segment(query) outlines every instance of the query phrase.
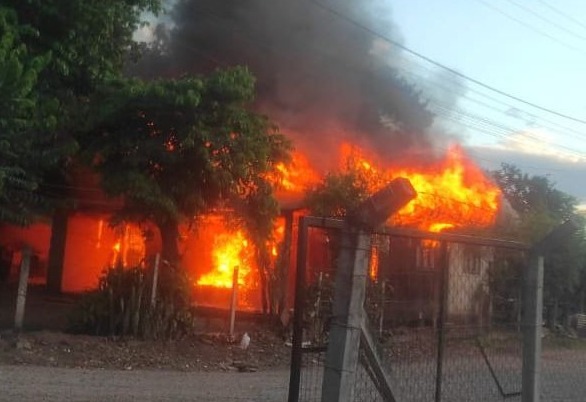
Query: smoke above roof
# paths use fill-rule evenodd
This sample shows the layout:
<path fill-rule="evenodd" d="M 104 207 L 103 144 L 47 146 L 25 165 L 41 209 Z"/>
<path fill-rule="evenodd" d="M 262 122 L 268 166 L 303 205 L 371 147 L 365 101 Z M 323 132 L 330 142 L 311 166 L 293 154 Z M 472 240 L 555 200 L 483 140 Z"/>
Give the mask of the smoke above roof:
<path fill-rule="evenodd" d="M 389 155 L 408 150 L 430 149 L 437 140 L 426 134 L 434 119 L 420 90 L 399 73 L 400 68 L 410 68 L 400 49 L 372 34 L 364 26 L 402 44 L 403 39 L 397 26 L 393 21 L 389 1 L 321 0 L 177 0 L 172 6 L 165 25 L 153 25 L 154 40 L 152 50 L 131 72 L 145 77 L 170 76 L 209 72 L 217 68 L 239 65 L 246 65 L 257 78 L 258 97 L 255 107 L 276 122 L 284 132 L 294 137 L 296 145 L 307 151 L 319 144 L 321 149 L 345 139 Z"/>

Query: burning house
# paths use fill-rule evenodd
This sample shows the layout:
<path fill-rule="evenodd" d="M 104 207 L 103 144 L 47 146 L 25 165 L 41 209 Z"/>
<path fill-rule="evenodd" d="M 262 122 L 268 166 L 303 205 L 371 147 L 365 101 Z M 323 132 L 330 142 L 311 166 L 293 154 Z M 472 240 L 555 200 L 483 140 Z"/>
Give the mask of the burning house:
<path fill-rule="evenodd" d="M 254 247 L 244 232 L 230 224 L 230 211 L 220 211 L 198 218 L 195 225 L 185 224 L 180 231 L 179 249 L 184 267 L 192 278 L 195 303 L 227 307 L 234 268 L 238 266 L 239 309 L 261 309 L 261 280 L 274 285 L 282 304 L 291 305 L 294 283 L 296 219 L 306 211 L 302 201 L 305 190 L 319 182 L 327 171 L 350 168 L 368 191 L 373 192 L 395 177 L 408 178 L 419 195 L 387 223 L 427 231 L 487 228 L 494 224 L 500 207 L 500 192 L 477 166 L 458 148 L 437 152 L 435 145 L 448 137 L 429 129 L 435 117 L 425 106 L 418 90 L 399 78 L 393 66 L 401 58 L 397 49 L 382 46 L 367 32 L 326 15 L 323 11 L 285 0 L 240 2 L 234 1 L 187 0 L 178 2 L 173 14 L 174 27 L 166 38 L 156 38 L 166 47 L 160 58 L 150 55 L 131 72 L 146 78 L 208 72 L 218 67 L 218 60 L 227 65 L 248 65 L 258 79 L 259 98 L 254 106 L 276 121 L 297 146 L 291 165 L 278 165 L 281 187 L 277 194 L 283 215 L 275 224 L 273 239 L 266 246 L 271 259 L 264 268 L 256 266 Z M 95 287 L 103 269 L 113 264 L 133 266 L 150 261 L 161 248 L 161 240 L 154 228 L 129 223 L 110 227 L 110 218 L 120 205 L 105 198 L 97 185 L 88 185 L 84 179 L 72 182 L 74 207 L 57 213 L 51 222 L 40 223 L 24 229 L 7 226 L 0 227 L 3 270 L 14 278 L 20 261 L 19 251 L 24 243 L 32 245 L 35 256 L 33 280 L 66 292 L 76 292 Z M 422 316 L 435 307 L 424 300 L 438 291 L 433 278 L 437 275 L 434 244 L 420 242 L 379 244 L 375 242 L 372 253 L 371 274 L 373 280 L 388 280 L 399 300 L 421 299 L 420 305 L 393 307 L 395 316 Z M 315 232 L 310 237 L 309 270 L 314 278 L 333 268 L 335 256 L 327 233 Z M 483 255 L 471 273 L 478 279 L 458 300 L 453 299 L 453 312 L 473 299 L 476 291 L 485 281 L 485 268 L 491 259 Z M 389 34 L 399 36 L 391 22 L 352 1 L 345 1 L 348 9 L 356 11 L 362 20 L 375 20 L 376 25 L 390 30 Z M 454 264 L 466 269 L 464 252 L 453 248 Z M 198 52 L 186 51 L 186 43 L 197 48 Z"/>
<path fill-rule="evenodd" d="M 364 151 L 344 143 L 339 146 L 339 163 L 347 168 L 349 163 L 371 192 L 395 177 L 408 177 L 419 196 L 399 212 L 388 224 L 430 231 L 475 227 L 482 228 L 494 224 L 499 210 L 500 192 L 471 161 L 456 149 L 434 163 L 423 165 L 411 164 L 385 167 Z M 228 305 L 234 267 L 238 267 L 239 309 L 259 310 L 261 306 L 259 269 L 256 265 L 253 246 L 243 231 L 229 226 L 230 211 L 219 212 L 201 217 L 193 227 L 182 227 L 179 245 L 183 263 L 193 279 L 194 301 L 199 304 L 223 307 Z M 77 202 L 77 210 L 68 212 L 62 241 L 64 246 L 60 282 L 62 292 L 77 292 L 95 287 L 103 269 L 112 265 L 135 266 L 149 260 L 161 247 L 155 230 L 131 224 L 110 227 L 110 215 L 102 205 L 97 209 L 96 202 L 101 199 L 97 197 L 90 202 Z M 398 299 L 418 300 L 420 294 L 421 303 L 402 307 L 391 314 L 396 317 L 428 315 L 434 306 L 424 301 L 435 294 L 436 254 L 433 242 L 416 242 L 398 243 L 394 240 L 391 245 L 374 243 L 371 264 L 371 277 L 376 281 L 379 277 L 390 282 Z M 269 270 L 274 270 L 277 259 L 285 260 L 287 277 L 278 279 L 288 305 L 292 302 L 295 247 L 295 219 L 305 212 L 301 201 L 304 189 L 318 181 L 320 176 L 303 154 L 298 151 L 290 166 L 278 166 L 283 175 L 283 184 L 278 194 L 284 214 L 276 221 L 273 240 L 266 246 L 272 259 Z M 18 252 L 23 244 L 32 244 L 35 256 L 31 279 L 38 283 L 47 283 L 50 260 L 49 248 L 56 243 L 55 232 L 49 223 L 41 223 L 25 229 L 5 226 L 0 229 L 5 258 L 14 278 L 19 262 Z M 468 270 L 478 279 L 466 293 L 459 292 L 461 300 L 451 299 L 455 315 L 459 306 L 468 306 L 481 284 L 486 282 L 485 266 L 490 263 L 489 254 L 477 258 L 470 269 L 464 250 L 453 248 L 451 252 L 454 265 Z M 335 254 L 330 250 L 328 234 L 315 232 L 310 239 L 309 270 L 314 277 L 333 268 Z M 268 276 L 277 277 L 276 272 L 270 271 Z M 17 251 L 8 257 L 7 250 Z M 116 203 L 108 205 L 113 209 Z"/>

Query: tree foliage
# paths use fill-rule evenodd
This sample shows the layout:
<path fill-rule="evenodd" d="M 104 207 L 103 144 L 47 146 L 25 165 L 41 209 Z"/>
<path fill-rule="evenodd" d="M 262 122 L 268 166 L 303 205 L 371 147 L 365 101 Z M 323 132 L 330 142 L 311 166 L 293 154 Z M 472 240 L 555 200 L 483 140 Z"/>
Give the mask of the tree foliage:
<path fill-rule="evenodd" d="M 47 189 L 55 182 L 43 186 L 43 181 L 58 181 L 64 185 L 64 174 L 67 162 L 77 150 L 77 144 L 69 134 L 79 121 L 80 106 L 102 81 L 121 75 L 123 63 L 136 46 L 131 38 L 140 21 L 142 11 L 159 11 L 160 0 L 71 0 L 5 0 L 0 11 L 0 131 L 0 222 L 30 223 L 39 206 L 46 206 L 48 198 L 57 194 Z M 57 195 L 64 196 L 64 190 Z"/>
<path fill-rule="evenodd" d="M 276 212 L 276 205 L 272 197 L 272 188 L 265 178 L 275 162 L 287 159 L 289 144 L 265 118 L 245 109 L 254 96 L 254 80 L 245 68 L 236 68 L 231 70 L 217 72 L 207 77 L 190 77 L 174 80 L 158 80 L 147 82 L 136 79 L 117 80 L 101 88 L 98 96 L 92 99 L 90 110 L 96 121 L 89 122 L 89 130 L 83 135 L 83 142 L 94 165 L 101 176 L 104 189 L 110 196 L 123 196 L 125 204 L 118 217 L 135 221 L 148 220 L 155 223 L 161 231 L 164 257 L 171 260 L 178 260 L 176 244 L 178 223 L 224 205 L 239 209 L 255 229 L 264 235 Z"/>
<path fill-rule="evenodd" d="M 555 184 L 546 177 L 542 176 L 530 176 L 523 172 L 516 166 L 504 163 L 501 169 L 491 174 L 501 189 L 504 196 L 521 218 L 518 234 L 524 241 L 533 242 L 539 240 L 552 229 L 574 215 L 577 202 L 573 197 L 555 188 Z"/>
<path fill-rule="evenodd" d="M 42 122 L 35 88 L 38 78 L 50 59 L 50 54 L 35 56 L 31 55 L 22 40 L 23 37 L 36 36 L 34 31 L 24 29 L 19 25 L 15 14 L 12 10 L 2 7 L 0 11 L 0 222 L 8 222 L 26 224 L 31 214 L 30 208 L 34 201 L 34 191 L 37 187 L 37 181 L 42 168 L 43 152 L 37 148 L 39 144 L 36 137 L 38 131 L 50 125 L 48 121 Z"/>
<path fill-rule="evenodd" d="M 353 210 L 363 201 L 371 195 L 367 184 L 373 178 L 365 176 L 366 172 L 356 168 L 356 164 L 351 155 L 346 163 L 344 168 L 336 171 L 329 172 L 320 183 L 308 190 L 305 199 L 305 203 L 310 209 L 312 214 L 317 216 L 334 217 L 341 217 L 345 216 L 347 212 Z"/>
<path fill-rule="evenodd" d="M 3 4 L 14 9 L 21 24 L 32 28 L 39 34 L 27 39 L 26 44 L 30 52 L 35 55 L 50 51 L 53 56 L 49 65 L 42 75 L 39 89 L 53 93 L 58 90 L 61 94 L 88 95 L 104 80 L 119 76 L 127 56 L 139 47 L 133 40 L 133 34 L 141 22 L 141 13 L 145 11 L 158 12 L 161 7 L 161 0 L 5 0 Z"/>
<path fill-rule="evenodd" d="M 550 306 L 550 311 L 557 311 L 557 306 L 563 304 L 567 312 L 577 308 L 577 292 L 581 289 L 586 287 L 581 283 L 586 265 L 586 242 L 585 229 L 586 221 L 574 214 L 577 202 L 573 197 L 555 188 L 555 184 L 546 177 L 540 176 L 529 176 L 513 165 L 504 164 L 500 170 L 493 172 L 493 176 L 508 201 L 519 215 L 519 223 L 513 231 L 519 239 L 531 244 L 542 239 L 546 234 L 565 221 L 570 218 L 579 223 L 580 228 L 574 235 L 555 245 L 545 257 L 544 296 L 545 304 Z M 558 313 L 553 312 L 550 318 L 550 322 L 556 322 Z"/>
<path fill-rule="evenodd" d="M 309 207 L 312 214 L 319 216 L 336 217 L 342 217 L 346 215 L 347 211 L 351 210 L 357 206 L 362 201 L 368 197 L 367 189 L 359 179 L 356 171 L 345 171 L 331 172 L 326 175 L 321 183 L 309 190 L 306 196 L 306 203 Z"/>

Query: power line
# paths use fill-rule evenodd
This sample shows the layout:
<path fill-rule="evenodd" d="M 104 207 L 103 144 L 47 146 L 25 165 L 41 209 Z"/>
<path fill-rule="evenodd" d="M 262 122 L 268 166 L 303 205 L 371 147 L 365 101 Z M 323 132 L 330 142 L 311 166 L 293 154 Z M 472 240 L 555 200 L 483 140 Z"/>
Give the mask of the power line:
<path fill-rule="evenodd" d="M 563 41 L 523 21 L 502 10 L 488 2 L 483 0 L 475 0 L 495 12 L 502 15 L 511 20 L 519 24 L 535 33 L 539 35 L 547 38 L 567 48 L 580 53 L 586 56 L 586 52 L 582 49 L 578 48 Z"/>
<path fill-rule="evenodd" d="M 449 112 L 458 113 L 458 117 L 462 119 L 466 119 L 467 124 L 463 124 L 461 120 L 456 119 L 452 116 L 449 116 L 448 120 L 453 121 L 461 125 L 484 133 L 500 139 L 511 139 L 517 142 L 521 142 L 520 139 L 511 136 L 512 133 L 520 131 L 520 129 L 514 129 L 476 115 L 471 115 L 466 112 L 451 110 L 451 106 L 445 106 L 440 103 L 439 106 L 444 109 L 441 117 L 446 118 Z M 256 45 L 260 45 L 272 52 L 275 52 L 274 47 L 261 41 L 257 38 L 248 37 L 248 34 L 243 34 L 239 38 Z M 496 99 L 474 88 L 467 88 L 470 90 L 477 93 L 482 96 L 511 108 L 517 108 L 517 107 Z M 466 100 L 480 104 L 490 109 L 502 112 L 493 106 L 488 105 L 484 102 L 464 96 L 461 96 Z M 219 19 L 219 16 L 210 9 L 206 9 L 206 14 Z M 397 67 L 397 70 L 423 79 L 422 77 Z M 359 66 L 348 66 L 356 73 L 360 70 L 364 72 Z M 422 64 L 417 63 L 417 66 L 429 71 L 435 72 Z M 331 55 L 321 55 L 320 57 L 333 60 L 336 58 Z M 449 89 L 429 80 L 430 83 L 448 91 Z M 568 149 L 573 156 L 577 155 L 574 150 Z M 579 157 L 584 157 L 580 153 Z M 238 33 L 244 33 L 239 30 Z M 219 62 L 216 58 L 214 61 Z M 555 125 L 558 123 L 551 122 Z M 540 139 L 532 137 L 536 140 Z"/>
<path fill-rule="evenodd" d="M 586 40 L 586 37 L 577 33 L 550 19 L 543 16 L 530 8 L 518 3 L 516 0 L 506 0 L 510 3 L 541 20 L 569 34 L 582 40 Z"/>
<path fill-rule="evenodd" d="M 450 108 L 448 109 L 436 104 L 434 113 L 443 118 L 465 127 L 481 132 L 496 138 L 511 140 L 520 144 L 526 144 L 521 139 L 510 135 L 515 130 L 509 127 L 478 116 L 473 114 Z M 586 161 L 586 155 L 583 154 L 566 147 L 562 147 L 565 151 L 558 150 L 559 152 L 576 157 L 583 161 Z M 542 141 L 541 139 L 527 132 L 522 132 L 526 137 L 535 141 Z"/>
<path fill-rule="evenodd" d="M 572 16 L 553 6 L 542 0 L 536 0 L 540 3 L 555 13 L 567 19 L 568 20 L 573 22 L 584 29 L 586 29 L 586 24 L 585 24 L 579 20 Z"/>
<path fill-rule="evenodd" d="M 311 3 L 320 8 L 355 26 L 360 28 L 374 36 L 387 42 L 414 56 L 464 79 L 486 89 L 534 108 L 563 118 L 583 124 L 586 124 L 586 120 L 571 116 L 567 114 L 539 105 L 516 96 L 494 87 L 460 72 L 411 49 L 404 45 L 358 22 L 337 10 L 327 6 L 316 0 L 307 0 Z"/>
<path fill-rule="evenodd" d="M 259 38 L 254 38 L 238 29 L 240 39 L 256 45 L 260 45 L 271 52 L 275 52 L 274 46 L 272 46 L 259 40 Z M 478 94 L 483 97 L 504 105 L 509 108 L 520 109 L 517 107 L 496 99 L 487 94 L 481 92 L 477 89 L 468 87 L 467 89 Z M 582 137 L 583 134 L 577 131 L 542 117 L 538 117 L 542 120 L 546 121 L 554 125 L 562 128 L 566 131 L 572 131 L 576 134 L 575 138 L 586 139 Z M 487 107 L 493 110 L 497 109 L 489 106 L 482 102 L 464 95 L 461 97 L 472 102 L 483 104 Z M 220 19 L 220 16 L 210 9 L 205 9 L 206 14 L 216 19 Z M 364 72 L 363 68 L 359 66 L 348 66 L 355 73 Z M 320 55 L 322 58 L 338 62 L 340 61 L 331 55 Z M 422 64 L 415 62 L 417 66 L 429 71 L 434 72 Z M 414 74 L 404 69 L 397 67 L 396 69 L 410 75 L 414 75 Z M 533 118 L 537 117 L 530 112 L 521 110 L 523 112 L 529 115 Z M 225 65 L 227 63 L 214 59 L 219 64 Z M 554 131 L 558 130 L 547 127 Z M 293 62 L 294 58 L 290 57 Z M 309 70 L 308 73 L 312 73 Z M 423 78 L 420 75 L 419 78 Z"/>
<path fill-rule="evenodd" d="M 571 136 L 576 139 L 583 141 L 586 141 L 586 133 L 580 132 L 559 124 L 548 119 L 540 118 L 542 120 L 551 124 L 557 127 L 552 127 L 542 123 L 539 125 L 544 128 L 560 134 L 566 134 Z M 428 84 L 432 85 L 448 93 L 452 91 L 452 89 L 420 75 L 404 69 L 402 68 L 398 68 L 401 72 L 418 80 L 424 81 Z M 474 98 L 472 98 L 465 94 L 459 96 L 459 99 L 474 103 L 496 112 L 504 113 L 504 111 L 495 106 Z M 511 109 L 517 109 L 515 106 L 505 103 L 476 90 L 470 89 L 472 91 L 493 101 L 503 105 Z M 539 118 L 539 117 L 533 115 L 530 117 Z M 564 132 L 559 131 L 561 128 Z M 522 110 L 520 112 L 526 112 Z"/>

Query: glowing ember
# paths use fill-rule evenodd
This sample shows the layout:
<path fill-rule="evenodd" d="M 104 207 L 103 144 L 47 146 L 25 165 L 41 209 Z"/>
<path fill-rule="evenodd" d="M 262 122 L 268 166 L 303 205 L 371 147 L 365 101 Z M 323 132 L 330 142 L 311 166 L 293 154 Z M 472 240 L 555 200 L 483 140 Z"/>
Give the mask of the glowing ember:
<path fill-rule="evenodd" d="M 378 276 L 379 266 L 379 251 L 377 247 L 376 246 L 371 248 L 371 253 L 369 263 L 369 275 L 372 280 L 377 280 Z"/>
<path fill-rule="evenodd" d="M 232 288 L 233 272 L 235 267 L 239 267 L 238 276 L 238 285 L 244 285 L 251 271 L 251 264 L 253 255 L 253 251 L 248 241 L 244 236 L 241 230 L 234 233 L 227 232 L 217 234 L 215 238 L 212 253 L 214 267 L 212 271 L 202 276 L 197 282 L 198 285 L 205 285 L 222 288 Z"/>

